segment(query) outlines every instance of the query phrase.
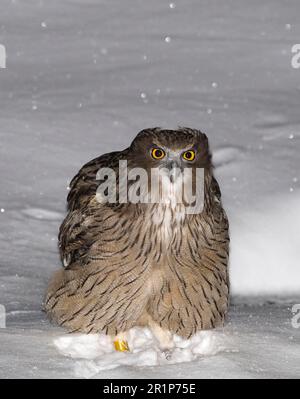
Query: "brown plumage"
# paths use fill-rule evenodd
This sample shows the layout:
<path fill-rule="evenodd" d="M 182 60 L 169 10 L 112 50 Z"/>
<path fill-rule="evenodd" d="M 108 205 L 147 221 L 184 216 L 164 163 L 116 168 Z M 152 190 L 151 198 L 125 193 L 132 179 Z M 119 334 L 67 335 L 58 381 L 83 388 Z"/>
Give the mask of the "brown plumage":
<path fill-rule="evenodd" d="M 105 154 L 84 165 L 72 181 L 68 198 L 68 214 L 61 226 L 59 236 L 60 253 L 65 268 L 57 272 L 50 283 L 45 300 L 45 309 L 53 320 L 72 331 L 101 332 L 114 336 L 136 326 L 146 326 L 188 338 L 199 330 L 212 328 L 223 324 L 228 305 L 229 286 L 227 265 L 229 241 L 227 217 L 222 207 L 220 189 L 214 177 L 207 137 L 197 130 L 182 128 L 173 131 L 155 128 L 144 130 L 138 134 L 131 146 L 123 151 Z M 99 181 L 95 178 L 100 167 L 111 167 L 118 173 L 118 160 L 127 160 L 129 168 L 138 166 L 147 170 L 167 163 L 169 151 L 179 154 L 192 147 L 197 155 L 193 162 L 186 162 L 180 157 L 181 167 L 205 168 L 205 185 L 204 208 L 200 214 L 187 214 L 182 217 L 175 217 L 178 209 L 166 204 L 99 203 L 95 196 Z M 159 161 L 152 158 L 150 152 L 152 146 L 164 149 L 166 155 L 164 160 Z"/>

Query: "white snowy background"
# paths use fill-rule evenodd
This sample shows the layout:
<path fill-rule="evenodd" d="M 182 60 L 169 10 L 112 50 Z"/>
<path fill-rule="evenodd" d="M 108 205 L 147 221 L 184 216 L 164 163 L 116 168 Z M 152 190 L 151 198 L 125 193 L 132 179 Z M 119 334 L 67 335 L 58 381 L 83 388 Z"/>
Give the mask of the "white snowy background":
<path fill-rule="evenodd" d="M 6 45 L 7 68 L 0 71 L 0 302 L 6 309 L 6 328 L 0 328 L 0 376 L 7 378 L 124 377 L 223 378 L 300 377 L 300 329 L 293 328 L 291 306 L 300 302 L 300 71 L 291 67 L 291 47 L 300 41 L 300 0 L 176 0 L 172 3 L 164 0 L 0 0 L 0 44 Z M 171 362 L 162 359 L 148 330 L 133 330 L 129 341 L 133 350 L 130 354 L 113 352 L 106 337 L 71 335 L 49 323 L 40 308 L 49 276 L 60 266 L 57 250 L 57 230 L 64 216 L 68 183 L 81 165 L 102 153 L 125 148 L 142 128 L 157 126 L 175 129 L 179 124 L 204 130 L 209 137 L 231 229 L 231 257 L 230 270 L 233 300 L 228 323 L 222 331 L 200 333 L 192 342 L 179 342 Z"/>

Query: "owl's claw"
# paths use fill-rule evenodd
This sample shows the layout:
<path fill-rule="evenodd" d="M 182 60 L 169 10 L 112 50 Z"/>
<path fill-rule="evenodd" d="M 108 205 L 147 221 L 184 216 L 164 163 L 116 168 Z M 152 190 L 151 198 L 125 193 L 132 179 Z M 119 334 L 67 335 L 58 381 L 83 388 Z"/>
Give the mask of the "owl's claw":
<path fill-rule="evenodd" d="M 125 340 L 120 339 L 116 339 L 114 342 L 114 347 L 116 351 L 125 352 L 129 352 L 130 350 L 128 344 L 129 343 Z"/>
<path fill-rule="evenodd" d="M 163 353 L 166 359 L 167 360 L 171 360 L 172 358 L 172 350 L 170 349 L 166 349 L 161 353 Z"/>

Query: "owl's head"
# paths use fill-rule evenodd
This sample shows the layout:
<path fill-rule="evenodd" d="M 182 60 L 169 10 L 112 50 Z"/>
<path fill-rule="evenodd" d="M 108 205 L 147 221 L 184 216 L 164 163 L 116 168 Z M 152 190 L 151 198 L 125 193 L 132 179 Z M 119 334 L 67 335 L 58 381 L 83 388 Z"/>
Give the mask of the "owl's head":
<path fill-rule="evenodd" d="M 175 168 L 182 170 L 185 168 L 211 168 L 211 156 L 207 136 L 198 130 L 187 128 L 179 128 L 176 130 L 169 130 L 157 128 L 152 128 L 143 130 L 138 134 L 131 144 L 130 149 L 132 156 L 131 160 L 135 160 L 130 165 L 138 166 L 148 170 L 151 168 L 166 168 L 170 169 Z"/>

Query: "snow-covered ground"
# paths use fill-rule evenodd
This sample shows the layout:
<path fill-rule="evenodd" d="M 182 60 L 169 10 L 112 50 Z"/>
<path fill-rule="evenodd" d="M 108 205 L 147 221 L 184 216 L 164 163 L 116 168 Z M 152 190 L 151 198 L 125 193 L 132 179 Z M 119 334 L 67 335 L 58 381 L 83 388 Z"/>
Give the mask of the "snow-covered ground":
<path fill-rule="evenodd" d="M 174 358 L 167 362 L 158 352 L 156 346 L 148 336 L 145 340 L 144 333 L 138 333 L 138 337 L 133 337 L 134 351 L 128 354 L 114 352 L 110 343 L 104 337 L 64 334 L 62 329 L 52 327 L 41 313 L 31 312 L 8 315 L 9 328 L 1 330 L 0 339 L 1 344 L 0 371 L 1 378 L 156 378 L 300 378 L 300 329 L 293 328 L 291 322 L 292 313 L 289 305 L 284 300 L 282 303 L 272 304 L 259 303 L 250 305 L 240 304 L 232 306 L 228 323 L 223 331 L 204 332 L 184 348 L 184 343 L 178 343 Z"/>
<path fill-rule="evenodd" d="M 98 377 L 275 377 L 300 377 L 300 330 L 291 327 L 292 303 L 300 303 L 300 111 L 300 70 L 291 67 L 291 46 L 300 42 L 300 4 L 298 0 L 225 0 L 179 0 L 175 1 L 109 0 L 1 0 L 0 27 L 0 44 L 5 45 L 8 57 L 6 69 L 0 69 L 0 302 L 7 310 L 7 328 L 0 328 L 0 375 L 6 377 L 58 377 L 94 375 Z M 225 205 L 231 224 L 231 270 L 232 293 L 237 304 L 230 311 L 230 324 L 222 331 L 204 335 L 181 355 L 190 363 L 161 365 L 150 337 L 148 343 L 139 345 L 143 331 L 135 341 L 137 353 L 128 358 L 109 352 L 100 356 L 102 346 L 95 337 L 77 337 L 69 344 L 63 330 L 51 326 L 39 309 L 49 276 L 60 266 L 57 251 L 57 231 L 65 211 L 65 201 L 69 180 L 83 163 L 102 153 L 126 147 L 140 129 L 153 126 L 174 127 L 178 125 L 200 128 L 209 136 Z M 99 355 L 96 359 L 81 359 L 88 354 L 89 347 Z M 252 299 L 260 295 L 260 305 Z M 273 305 L 266 301 L 276 299 Z"/>

